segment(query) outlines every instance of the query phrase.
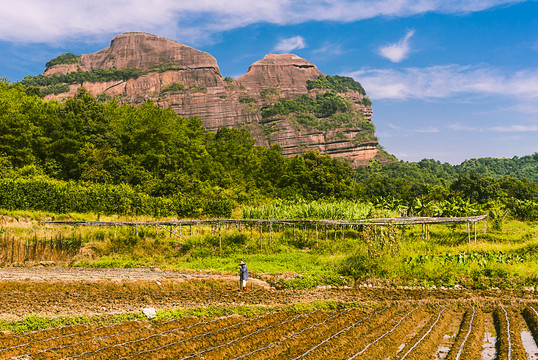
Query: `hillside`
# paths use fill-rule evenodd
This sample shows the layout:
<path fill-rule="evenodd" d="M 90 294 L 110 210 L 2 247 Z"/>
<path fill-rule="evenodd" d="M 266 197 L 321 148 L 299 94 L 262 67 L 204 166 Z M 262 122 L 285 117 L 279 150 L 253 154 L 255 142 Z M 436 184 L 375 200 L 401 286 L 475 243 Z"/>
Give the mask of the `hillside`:
<path fill-rule="evenodd" d="M 371 103 L 361 85 L 350 78 L 325 76 L 312 63 L 293 54 L 269 54 L 250 66 L 247 73 L 235 79 L 222 76 L 215 58 L 207 53 L 164 38 L 144 33 L 125 33 L 115 37 L 109 47 L 92 54 L 76 55 L 67 53 L 49 61 L 43 75 L 27 77 L 21 83 L 27 86 L 38 86 L 48 100 L 72 97 L 83 87 L 92 95 L 102 100 L 115 99 L 124 104 L 138 104 L 150 100 L 162 108 L 171 108 L 177 113 L 187 117 L 198 116 L 203 122 L 203 126 L 211 132 L 223 127 L 245 128 L 251 133 L 257 144 L 267 147 L 279 144 L 285 156 L 292 156 L 312 150 L 335 157 L 348 159 L 354 166 L 369 164 L 369 160 L 377 157 L 383 162 L 386 158 L 384 152 L 378 149 L 378 141 L 374 134 Z"/>

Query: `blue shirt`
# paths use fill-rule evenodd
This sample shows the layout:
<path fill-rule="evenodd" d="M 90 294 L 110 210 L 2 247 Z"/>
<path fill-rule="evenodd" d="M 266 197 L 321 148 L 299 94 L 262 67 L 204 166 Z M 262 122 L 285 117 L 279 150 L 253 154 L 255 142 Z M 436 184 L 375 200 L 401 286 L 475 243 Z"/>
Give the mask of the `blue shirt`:
<path fill-rule="evenodd" d="M 249 279 L 248 274 L 248 269 L 246 265 L 241 265 L 240 268 L 240 280 L 247 280 Z"/>

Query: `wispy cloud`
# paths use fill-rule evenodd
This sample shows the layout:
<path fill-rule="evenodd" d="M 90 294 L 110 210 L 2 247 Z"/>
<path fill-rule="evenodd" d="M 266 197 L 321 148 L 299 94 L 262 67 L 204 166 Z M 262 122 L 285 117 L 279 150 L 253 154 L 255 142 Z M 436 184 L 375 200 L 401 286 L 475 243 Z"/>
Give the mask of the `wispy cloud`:
<path fill-rule="evenodd" d="M 479 131 L 482 129 L 475 126 L 464 125 L 460 124 L 449 124 L 451 125 L 447 125 L 446 128 L 456 131 L 461 131 L 468 132 L 475 131 Z"/>
<path fill-rule="evenodd" d="M 498 126 L 490 128 L 490 130 L 497 132 L 538 132 L 538 125 L 510 125 L 508 126 Z"/>
<path fill-rule="evenodd" d="M 312 50 L 312 53 L 315 54 L 329 55 L 336 56 L 342 55 L 346 52 L 342 49 L 342 46 L 338 44 L 333 44 L 326 43 L 321 46 L 321 47 Z"/>
<path fill-rule="evenodd" d="M 409 39 L 414 35 L 415 31 L 410 29 L 406 34 L 400 41 L 380 47 L 378 51 L 380 55 L 386 58 L 395 63 L 399 63 L 400 62 L 408 57 L 411 50 L 409 43 Z"/>
<path fill-rule="evenodd" d="M 500 96 L 500 99 L 508 97 L 518 98 L 523 102 L 528 100 L 538 104 L 538 70 L 534 69 L 524 70 L 506 74 L 501 69 L 485 66 L 442 65 L 422 68 L 415 67 L 398 70 L 394 69 L 364 69 L 347 74 L 363 84 L 372 99 L 420 99 L 424 100 L 450 98 L 464 95 L 471 96 Z"/>
<path fill-rule="evenodd" d="M 479 127 L 467 125 L 457 124 L 451 124 L 446 126 L 446 128 L 456 131 L 467 132 L 486 132 L 509 133 L 519 133 L 538 132 L 538 124 L 513 124 L 507 123 L 506 125 L 496 126 L 485 126 Z"/>
<path fill-rule="evenodd" d="M 305 39 L 301 36 L 295 36 L 290 38 L 280 40 L 274 49 L 277 52 L 290 52 L 294 50 L 306 48 L 306 43 Z"/>
<path fill-rule="evenodd" d="M 429 12 L 450 13 L 460 13 L 481 11 L 498 5 L 517 3 L 522 0 L 490 0 L 472 1 L 450 0 L 443 1 L 435 0 L 375 0 L 337 0 L 314 2 L 307 0 L 236 0 L 224 2 L 220 0 L 179 1 L 175 0 L 81 0 L 77 1 L 69 0 L 20 0 L 3 3 L 0 15 L 0 40 L 25 42 L 50 43 L 66 39 L 87 40 L 92 37 L 128 31 L 146 31 L 175 38 L 181 41 L 196 42 L 205 41 L 218 32 L 234 29 L 257 23 L 269 23 L 282 25 L 325 20 L 344 22 L 363 20 L 382 16 L 405 17 Z"/>
<path fill-rule="evenodd" d="M 390 123 L 386 125 L 391 129 L 396 131 L 401 135 L 407 135 L 413 133 L 418 133 L 422 134 L 427 133 L 425 134 L 432 133 L 439 133 L 440 131 L 439 127 L 434 126 L 430 126 L 415 128 L 408 128 L 400 126 L 395 124 Z"/>

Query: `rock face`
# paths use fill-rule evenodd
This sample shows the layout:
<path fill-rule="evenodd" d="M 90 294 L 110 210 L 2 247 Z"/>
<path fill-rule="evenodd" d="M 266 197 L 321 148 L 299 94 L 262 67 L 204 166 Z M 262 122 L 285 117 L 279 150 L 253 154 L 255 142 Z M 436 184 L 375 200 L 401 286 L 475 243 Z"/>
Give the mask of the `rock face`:
<path fill-rule="evenodd" d="M 214 57 L 204 52 L 167 39 L 144 33 L 125 33 L 114 38 L 109 47 L 95 53 L 81 56 L 79 63 L 55 65 L 45 71 L 44 75 L 50 76 L 79 71 L 87 72 L 97 69 L 139 69 L 143 71 L 141 76 L 124 80 L 97 82 L 87 82 L 69 85 L 69 91 L 56 95 L 48 95 L 46 99 L 61 99 L 75 94 L 82 85 L 93 95 L 108 98 L 114 98 L 124 103 L 137 104 L 149 99 L 161 107 L 170 107 L 180 114 L 188 117 L 196 116 L 203 120 L 205 128 L 210 131 L 215 131 L 222 127 L 247 128 L 256 140 L 256 145 L 269 146 L 279 143 L 284 155 L 292 156 L 313 149 L 332 156 L 347 159 L 355 166 L 368 164 L 369 160 L 379 155 L 378 142 L 373 133 L 373 126 L 332 126 L 325 130 L 299 123 L 293 116 L 274 116 L 263 118 L 261 109 L 274 105 L 279 99 L 293 99 L 305 94 L 313 98 L 328 91 L 327 89 L 307 89 L 307 81 L 316 79 L 322 74 L 313 63 L 292 54 L 270 54 L 251 65 L 247 73 L 237 79 L 223 78 Z M 363 119 L 362 124 L 371 125 L 372 110 L 370 106 L 362 104 L 364 95 L 356 91 L 349 90 L 338 94 L 350 102 L 355 116 Z"/>
<path fill-rule="evenodd" d="M 204 52 L 184 45 L 168 39 L 144 33 L 126 33 L 117 36 L 112 40 L 110 46 L 98 52 L 91 54 L 82 55 L 79 64 L 57 65 L 45 72 L 45 75 L 50 75 L 75 71 L 80 68 L 83 71 L 90 71 L 93 69 L 108 69 L 114 67 L 118 69 L 133 68 L 148 70 L 156 65 L 163 64 L 175 64 L 185 69 L 213 69 L 219 71 L 216 59 L 210 55 Z"/>
<path fill-rule="evenodd" d="M 292 54 L 268 54 L 262 59 L 252 64 L 246 74 L 236 79 L 237 83 L 243 86 L 250 92 L 254 92 L 258 93 L 264 90 L 272 87 L 276 87 L 288 97 L 296 97 L 309 92 L 306 86 L 306 80 L 312 80 L 323 74 L 318 70 L 316 66 L 304 59 Z"/>

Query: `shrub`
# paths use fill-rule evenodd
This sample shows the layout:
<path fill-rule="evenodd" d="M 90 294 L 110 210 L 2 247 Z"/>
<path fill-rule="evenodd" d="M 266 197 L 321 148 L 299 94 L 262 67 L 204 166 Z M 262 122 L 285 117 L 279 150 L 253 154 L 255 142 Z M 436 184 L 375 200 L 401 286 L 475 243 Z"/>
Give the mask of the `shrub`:
<path fill-rule="evenodd" d="M 51 60 L 45 64 L 47 70 L 52 67 L 56 65 L 65 64 L 75 64 L 79 62 L 81 57 L 80 55 L 76 55 L 69 52 L 61 55 Z"/>
<path fill-rule="evenodd" d="M 178 82 L 174 82 L 174 83 L 167 85 L 166 86 L 162 88 L 161 93 L 172 92 L 178 92 L 183 91 L 185 90 L 185 86 L 182 84 Z"/>
<path fill-rule="evenodd" d="M 309 114 L 321 117 L 327 117 L 340 112 L 347 112 L 351 110 L 352 106 L 347 100 L 333 92 L 326 92 L 328 93 L 318 95 L 315 100 L 307 95 L 303 95 L 294 99 L 283 99 L 279 100 L 273 105 L 262 110 L 262 117 L 266 118 L 271 116 L 280 115 L 287 116 L 293 113 L 298 114 Z"/>
<path fill-rule="evenodd" d="M 251 97 L 245 97 L 247 96 L 239 98 L 239 102 L 243 104 L 247 104 L 256 103 L 256 101 L 255 99 Z"/>
<path fill-rule="evenodd" d="M 320 75 L 317 79 L 313 80 L 307 80 L 307 87 L 309 90 L 314 89 L 329 89 L 333 90 L 337 92 L 345 92 L 349 90 L 353 90 L 357 91 L 365 96 L 365 91 L 361 84 L 352 78 L 335 75 L 336 76 L 330 76 Z"/>
<path fill-rule="evenodd" d="M 181 65 L 173 62 L 163 63 L 162 62 L 151 66 L 148 71 L 151 72 L 157 72 L 161 73 L 169 71 L 178 71 L 183 69 Z"/>
<path fill-rule="evenodd" d="M 44 87 L 52 85 L 65 84 L 81 84 L 85 82 L 101 82 L 135 79 L 147 73 L 142 70 L 134 68 L 127 68 L 119 70 L 113 67 L 108 69 L 94 69 L 89 72 L 78 71 L 65 74 L 48 76 L 43 75 L 31 76 L 26 76 L 20 83 L 26 87 L 35 86 Z"/>
<path fill-rule="evenodd" d="M 68 92 L 70 91 L 69 85 L 63 84 L 60 84 L 56 85 L 50 85 L 46 87 L 41 89 L 42 96 L 46 96 L 50 94 L 59 95 L 57 94 Z"/>
<path fill-rule="evenodd" d="M 365 106 L 371 106 L 372 104 L 371 99 L 367 96 L 366 96 L 361 100 L 361 104 Z"/>

